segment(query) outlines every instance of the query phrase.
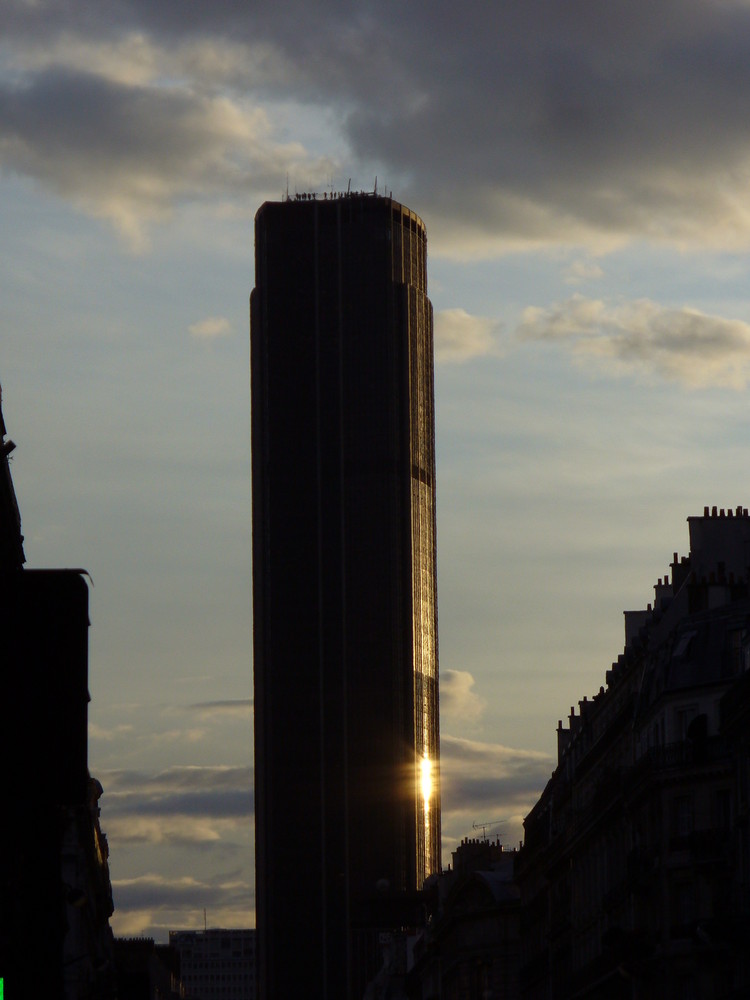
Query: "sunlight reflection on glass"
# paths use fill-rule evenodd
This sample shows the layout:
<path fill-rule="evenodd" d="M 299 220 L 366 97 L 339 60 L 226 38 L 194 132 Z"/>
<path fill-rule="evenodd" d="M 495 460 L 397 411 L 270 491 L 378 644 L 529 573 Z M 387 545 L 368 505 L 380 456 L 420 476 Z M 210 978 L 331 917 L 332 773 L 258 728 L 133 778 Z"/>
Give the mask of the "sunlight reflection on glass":
<path fill-rule="evenodd" d="M 427 809 L 432 791 L 432 764 L 428 757 L 424 757 L 421 762 L 421 788 L 425 809 Z"/>

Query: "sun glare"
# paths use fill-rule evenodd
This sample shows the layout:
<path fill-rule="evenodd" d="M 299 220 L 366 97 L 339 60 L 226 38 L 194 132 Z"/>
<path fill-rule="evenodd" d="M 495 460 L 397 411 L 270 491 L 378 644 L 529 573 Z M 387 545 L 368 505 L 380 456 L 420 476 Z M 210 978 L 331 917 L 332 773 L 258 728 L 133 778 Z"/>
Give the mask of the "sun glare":
<path fill-rule="evenodd" d="M 423 800 L 426 807 L 429 802 L 432 791 L 432 765 L 429 757 L 424 757 L 421 762 L 421 788 Z"/>

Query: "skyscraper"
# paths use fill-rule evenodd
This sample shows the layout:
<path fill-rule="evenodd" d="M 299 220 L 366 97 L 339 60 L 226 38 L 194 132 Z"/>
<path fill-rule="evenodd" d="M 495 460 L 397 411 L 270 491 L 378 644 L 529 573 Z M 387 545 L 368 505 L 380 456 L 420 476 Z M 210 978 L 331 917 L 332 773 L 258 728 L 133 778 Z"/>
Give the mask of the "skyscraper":
<path fill-rule="evenodd" d="M 300 995 L 340 998 L 355 995 L 363 964 L 356 932 L 363 902 L 377 893 L 415 891 L 440 865 L 438 670 L 436 593 L 435 475 L 432 307 L 427 295 L 425 227 L 415 213 L 389 198 L 357 194 L 327 198 L 307 196 L 262 205 L 256 217 L 256 284 L 251 298 L 256 860 L 259 970 L 262 994 L 267 998 Z"/>

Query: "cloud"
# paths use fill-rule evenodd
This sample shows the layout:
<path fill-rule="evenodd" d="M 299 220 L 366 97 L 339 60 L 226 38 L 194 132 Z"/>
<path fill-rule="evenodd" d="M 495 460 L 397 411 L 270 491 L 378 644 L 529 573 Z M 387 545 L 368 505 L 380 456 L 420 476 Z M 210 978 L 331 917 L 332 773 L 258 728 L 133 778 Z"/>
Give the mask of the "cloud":
<path fill-rule="evenodd" d="M 474 824 L 492 823 L 492 835 L 499 834 L 506 843 L 522 837 L 522 822 L 537 800 L 555 765 L 555 761 L 545 753 L 507 747 L 501 744 L 479 742 L 443 734 L 441 738 L 441 783 L 443 846 L 447 851 L 464 836 L 476 836 Z"/>
<path fill-rule="evenodd" d="M 604 272 L 600 265 L 593 261 L 582 259 L 574 260 L 565 270 L 564 275 L 564 281 L 568 284 L 574 285 L 598 279 L 604 276 Z"/>
<path fill-rule="evenodd" d="M 100 801 L 102 826 L 110 842 L 115 912 L 112 924 L 117 934 L 147 934 L 162 938 L 170 927 L 202 926 L 204 906 L 209 910 L 213 926 L 250 926 L 253 905 L 251 833 L 252 829 L 252 768 L 239 766 L 176 766 L 156 773 L 122 769 L 99 772 L 105 793 Z M 189 858 L 190 877 L 169 877 L 176 864 L 186 870 L 175 858 Z M 233 871 L 215 870 L 215 865 L 231 866 Z M 123 869 L 131 877 L 122 877 Z"/>
<path fill-rule="evenodd" d="M 98 776 L 104 788 L 104 796 L 101 802 L 103 826 L 114 843 L 187 844 L 205 846 L 219 841 L 232 831 L 247 831 L 253 814 L 253 780 L 251 768 L 223 766 L 177 766 L 155 774 L 138 771 L 101 771 Z"/>
<path fill-rule="evenodd" d="M 159 908 L 190 907 L 200 909 L 220 903 L 225 905 L 243 900 L 248 903 L 252 896 L 250 885 L 242 881 L 218 882 L 203 881 L 190 876 L 171 879 L 152 873 L 133 878 L 113 881 L 113 887 L 118 901 L 123 905 L 133 908 L 153 907 L 155 895 L 159 897 Z"/>
<path fill-rule="evenodd" d="M 252 790 L 248 787 L 244 789 L 218 790 L 187 792 L 176 794 L 140 795 L 116 796 L 108 804 L 108 815 L 113 816 L 124 813 L 131 816 L 177 816 L 190 818 L 209 817 L 213 819 L 250 817 L 252 813 Z"/>
<path fill-rule="evenodd" d="M 212 340 L 218 337 L 225 336 L 231 332 L 231 325 L 228 319 L 224 317 L 210 317 L 189 326 L 189 332 L 198 339 Z"/>
<path fill-rule="evenodd" d="M 253 707 L 253 699 L 228 699 L 195 703 L 188 706 L 188 710 L 198 712 L 203 718 L 216 718 L 220 719 L 232 716 L 245 718 Z"/>
<path fill-rule="evenodd" d="M 485 743 L 444 735 L 441 738 L 441 779 L 443 806 L 446 812 L 463 812 L 478 805 L 493 805 L 497 808 L 516 806 L 519 801 L 534 803 L 554 767 L 554 761 L 545 753 L 506 747 L 500 744 Z"/>
<path fill-rule="evenodd" d="M 442 670 L 440 677 L 440 705 L 442 717 L 466 721 L 477 721 L 485 709 L 485 702 L 473 690 L 475 681 L 471 673 L 465 671 L 449 670 Z"/>
<path fill-rule="evenodd" d="M 4 5 L 0 22 L 7 62 L 0 99 L 0 155 L 6 167 L 33 178 L 85 210 L 113 222 L 133 244 L 142 246 L 148 224 L 165 218 L 183 199 L 227 197 L 238 200 L 265 187 L 279 191 L 289 169 L 315 185 L 335 174 L 388 177 L 392 187 L 427 219 L 434 252 L 473 255 L 555 243 L 585 243 L 602 251 L 634 237 L 684 246 L 746 247 L 750 241 L 750 133 L 750 4 L 735 2 L 616 0 L 598 7 L 530 0 L 490 5 L 478 0 L 438 11 L 424 0 L 372 11 L 365 3 L 339 4 L 185 4 L 170 0 L 101 0 L 94 14 L 81 0 L 59 7 L 18 2 Z M 326 154 L 313 157 L 297 139 L 314 117 L 315 145 Z"/>
<path fill-rule="evenodd" d="M 199 81 L 203 86 L 217 88 L 231 84 L 237 89 L 282 82 L 293 74 L 293 68 L 285 64 L 279 51 L 269 46 L 230 38 L 204 36 L 182 39 L 171 37 L 162 45 L 156 35 L 149 36 L 140 26 L 132 30 L 116 30 L 107 38 L 53 31 L 48 41 L 41 35 L 26 39 L 21 58 L 17 49 L 7 54 L 5 62 L 20 72 L 31 71 L 38 73 L 53 69 L 76 71 L 85 66 L 89 72 L 124 85 L 157 86 L 164 80 L 185 85 Z"/>
<path fill-rule="evenodd" d="M 148 845 L 152 847 L 187 847 L 195 849 L 215 849 L 220 845 L 225 848 L 231 843 L 230 835 L 237 832 L 237 823 L 228 824 L 216 818 L 212 819 L 181 816 L 165 816 L 151 817 L 134 814 L 118 815 L 103 811 L 103 827 L 110 843 L 113 847 L 115 859 L 123 857 L 118 852 L 127 845 Z"/>
<path fill-rule="evenodd" d="M 88 722 L 88 734 L 89 740 L 108 742 L 116 741 L 132 733 L 134 729 L 133 724 L 119 724 L 111 728 L 106 729 L 90 721 Z"/>
<path fill-rule="evenodd" d="M 508 775 L 530 766 L 537 768 L 547 765 L 551 758 L 544 752 L 509 747 L 502 744 L 482 742 L 443 734 L 441 741 L 441 754 L 443 760 L 447 759 L 460 768 L 474 768 L 478 767 L 492 769 L 498 774 Z"/>
<path fill-rule="evenodd" d="M 202 928 L 206 915 L 211 927 L 248 927 L 253 923 L 254 893 L 252 885 L 237 873 L 211 879 L 200 879 L 193 877 L 170 878 L 147 872 L 136 877 L 113 880 L 114 915 L 111 920 L 114 932 L 119 936 L 151 936 L 164 939 L 169 929 Z"/>
<path fill-rule="evenodd" d="M 105 789 L 113 794 L 128 795 L 143 791 L 149 794 L 170 794 L 176 791 L 215 789 L 217 788 L 230 789 L 249 787 L 252 781 L 252 771 L 249 767 L 225 765 L 182 765 L 168 768 L 156 773 L 119 769 L 104 771 L 101 779 Z"/>
<path fill-rule="evenodd" d="M 750 378 L 750 324 L 738 320 L 709 315 L 690 308 L 667 308 L 647 299 L 615 305 L 577 295 L 547 308 L 530 307 L 525 310 L 517 334 L 521 340 L 555 342 L 565 345 L 578 359 L 586 359 L 615 372 L 656 376 L 694 388 L 726 386 L 742 390 Z"/>
<path fill-rule="evenodd" d="M 248 197 L 251 187 L 260 191 L 268 184 L 278 185 L 284 170 L 303 163 L 313 177 L 323 168 L 309 161 L 300 143 L 273 141 L 268 120 L 262 109 L 223 94 L 200 94 L 188 87 L 126 85 L 103 76 L 63 69 L 49 69 L 0 86 L 0 166 L 31 178 L 86 212 L 111 222 L 132 250 L 139 251 L 148 247 L 147 225 L 167 219 L 181 199 L 220 201 L 224 196 Z"/>
<path fill-rule="evenodd" d="M 500 327 L 498 323 L 488 318 L 473 316 L 461 308 L 442 310 L 435 315 L 435 348 L 437 362 L 463 362 L 478 357 L 494 353 L 497 351 L 496 340 Z"/>

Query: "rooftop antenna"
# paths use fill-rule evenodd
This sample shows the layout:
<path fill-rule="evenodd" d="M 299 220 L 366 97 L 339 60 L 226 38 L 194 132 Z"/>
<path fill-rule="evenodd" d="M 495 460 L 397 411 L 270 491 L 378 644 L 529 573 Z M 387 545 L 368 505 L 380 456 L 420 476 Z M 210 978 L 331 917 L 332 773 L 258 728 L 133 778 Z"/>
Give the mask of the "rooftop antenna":
<path fill-rule="evenodd" d="M 374 191 L 374 195 L 377 196 L 377 175 L 375 176 Z"/>
<path fill-rule="evenodd" d="M 490 821 L 484 823 L 478 822 L 474 822 L 472 826 L 474 830 L 481 829 L 482 831 L 482 838 L 485 842 L 487 839 L 486 832 L 490 827 L 502 825 L 505 821 Z"/>
<path fill-rule="evenodd" d="M 348 197 L 351 193 L 351 179 L 350 177 L 348 181 L 347 195 Z"/>

